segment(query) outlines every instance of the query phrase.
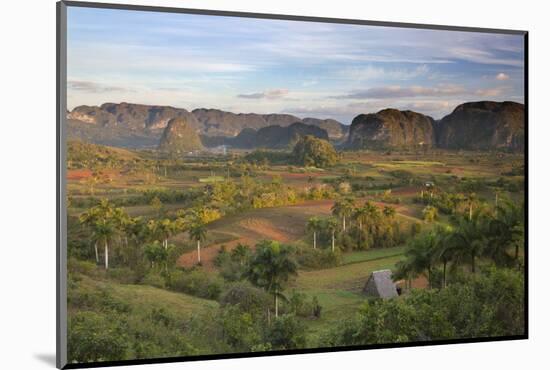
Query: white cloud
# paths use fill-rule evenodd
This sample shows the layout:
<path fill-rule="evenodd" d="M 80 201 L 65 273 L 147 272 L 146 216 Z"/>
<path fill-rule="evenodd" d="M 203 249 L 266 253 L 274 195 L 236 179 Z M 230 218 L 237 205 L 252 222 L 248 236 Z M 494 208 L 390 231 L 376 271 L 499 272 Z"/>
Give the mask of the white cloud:
<path fill-rule="evenodd" d="M 502 73 L 498 73 L 495 78 L 500 81 L 510 80 L 510 76 L 508 74 L 504 73 L 500 72 Z"/>
<path fill-rule="evenodd" d="M 475 91 L 475 95 L 483 97 L 494 97 L 498 96 L 503 95 L 505 89 L 501 88 L 489 88 L 485 89 L 479 89 Z"/>
<path fill-rule="evenodd" d="M 285 97 L 290 92 L 286 89 L 270 89 L 272 90 L 267 90 L 263 92 L 250 93 L 246 94 L 241 94 L 237 95 L 238 98 L 253 99 L 280 99 Z"/>
<path fill-rule="evenodd" d="M 361 82 L 361 81 L 384 80 L 408 80 L 428 75 L 430 69 L 425 63 L 415 68 L 409 69 L 400 68 L 400 69 L 391 68 L 375 67 L 371 65 L 364 67 L 351 67 L 343 69 L 336 74 L 336 77 Z"/>
<path fill-rule="evenodd" d="M 395 86 L 391 86 L 375 87 L 364 90 L 356 90 L 352 91 L 348 94 L 336 96 L 333 98 L 344 99 L 361 99 L 370 98 L 374 99 L 397 98 L 428 96 L 450 96 L 464 94 L 465 90 L 464 87 L 456 85 L 444 85 L 437 87 L 428 87 L 418 86 L 402 87 L 397 85 Z"/>
<path fill-rule="evenodd" d="M 67 88 L 71 90 L 76 91 L 87 93 L 95 93 L 118 92 L 127 92 L 132 90 L 125 87 L 108 85 L 103 84 L 90 81 L 72 80 L 67 81 Z"/>

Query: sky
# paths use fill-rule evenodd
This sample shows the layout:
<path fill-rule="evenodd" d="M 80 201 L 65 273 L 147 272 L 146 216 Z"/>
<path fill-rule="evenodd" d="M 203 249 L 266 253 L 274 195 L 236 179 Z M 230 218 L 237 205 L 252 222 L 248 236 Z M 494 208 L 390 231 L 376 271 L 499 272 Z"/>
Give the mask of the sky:
<path fill-rule="evenodd" d="M 122 102 L 172 106 L 191 110 L 197 108 L 213 108 L 240 113 L 288 113 L 301 117 L 334 118 L 348 125 L 357 114 L 376 112 L 385 108 L 409 109 L 440 119 L 462 102 L 484 100 L 523 102 L 524 51 L 523 36 L 513 35 L 292 21 L 68 7 L 68 38 L 67 93 L 69 110 L 79 105 L 99 105 L 106 102 Z"/>

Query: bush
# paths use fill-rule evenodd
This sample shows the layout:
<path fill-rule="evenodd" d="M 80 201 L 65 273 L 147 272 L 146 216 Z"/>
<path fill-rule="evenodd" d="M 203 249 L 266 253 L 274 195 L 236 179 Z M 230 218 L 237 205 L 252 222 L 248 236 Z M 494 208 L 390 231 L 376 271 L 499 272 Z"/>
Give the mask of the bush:
<path fill-rule="evenodd" d="M 316 295 L 310 300 L 312 301 L 307 301 L 307 298 L 305 294 L 293 291 L 288 300 L 288 310 L 283 311 L 288 312 L 294 314 L 295 316 L 307 318 L 313 317 L 318 318 L 320 317 L 322 308 L 319 304 Z"/>
<path fill-rule="evenodd" d="M 163 289 L 166 288 L 166 280 L 165 278 L 160 272 L 151 270 L 145 276 L 142 280 L 142 284 L 148 285 L 159 288 Z"/>
<path fill-rule="evenodd" d="M 68 271 L 70 273 L 78 273 L 89 276 L 93 276 L 96 275 L 97 266 L 94 262 L 86 261 L 79 260 L 75 258 L 69 258 L 67 265 Z"/>
<path fill-rule="evenodd" d="M 109 285 L 102 285 L 97 288 L 92 288 L 87 285 L 81 284 L 81 280 L 77 280 L 70 274 L 68 282 L 68 296 L 67 300 L 69 305 L 82 310 L 96 310 L 111 311 L 117 313 L 126 313 L 130 311 L 130 307 L 128 303 L 113 297 Z"/>
<path fill-rule="evenodd" d="M 125 323 L 121 317 L 106 317 L 97 313 L 89 311 L 84 311 L 77 313 L 69 318 L 68 327 L 68 358 L 69 362 L 111 361 L 124 359 L 126 354 L 128 342 L 127 330 Z"/>
<path fill-rule="evenodd" d="M 306 345 L 305 325 L 302 323 L 293 315 L 286 314 L 275 318 L 268 330 L 266 338 L 269 340 L 273 349 L 289 349 L 302 348 Z"/>
<path fill-rule="evenodd" d="M 168 288 L 177 291 L 207 299 L 217 299 L 222 291 L 223 287 L 223 280 L 211 275 L 200 269 L 195 269 L 190 271 L 181 271 L 179 270 L 171 274 Z"/>
<path fill-rule="evenodd" d="M 337 247 L 333 253 L 331 249 L 314 249 L 310 247 L 304 247 L 299 249 L 297 253 L 297 261 L 301 267 L 312 269 L 317 269 L 333 267 L 341 265 L 342 261 L 342 253 Z"/>
<path fill-rule="evenodd" d="M 262 334 L 260 324 L 250 313 L 241 311 L 238 306 L 228 306 L 220 312 L 220 318 L 224 339 L 234 350 L 246 352 L 251 350 L 256 345 L 260 342 Z"/>
<path fill-rule="evenodd" d="M 256 315 L 259 314 L 263 314 L 266 309 L 271 303 L 271 298 L 264 290 L 254 287 L 249 283 L 245 282 L 241 282 L 230 285 L 221 295 L 219 301 L 222 307 L 238 305 L 241 311 Z"/>

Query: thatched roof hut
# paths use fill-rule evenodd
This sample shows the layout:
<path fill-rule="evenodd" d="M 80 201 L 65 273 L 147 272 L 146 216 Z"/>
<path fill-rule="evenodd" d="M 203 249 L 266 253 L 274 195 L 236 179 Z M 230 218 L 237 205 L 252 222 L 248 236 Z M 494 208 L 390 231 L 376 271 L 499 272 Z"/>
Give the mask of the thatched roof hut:
<path fill-rule="evenodd" d="M 396 284 L 392 281 L 392 274 L 391 270 L 385 269 L 387 270 L 373 271 L 363 289 L 363 292 L 370 297 L 387 299 L 399 296 L 398 295 Z"/>

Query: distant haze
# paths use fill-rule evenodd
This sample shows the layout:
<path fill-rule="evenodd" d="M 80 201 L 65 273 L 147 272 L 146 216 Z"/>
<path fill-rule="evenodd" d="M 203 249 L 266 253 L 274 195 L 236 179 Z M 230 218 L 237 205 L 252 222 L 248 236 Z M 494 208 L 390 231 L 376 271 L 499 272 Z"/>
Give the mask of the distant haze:
<path fill-rule="evenodd" d="M 483 100 L 524 102 L 523 36 L 450 31 L 421 30 L 397 28 L 227 17 L 68 7 L 68 109 L 80 105 L 99 105 L 105 102 L 127 102 L 181 107 L 190 110 L 201 107 L 221 109 L 234 112 L 287 113 L 302 117 L 334 118 L 347 125 L 357 114 L 372 112 L 388 107 L 413 110 L 439 119 L 462 102 Z"/>

